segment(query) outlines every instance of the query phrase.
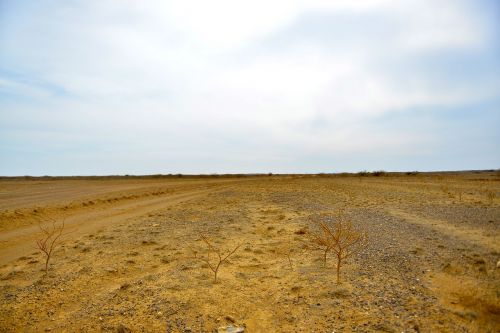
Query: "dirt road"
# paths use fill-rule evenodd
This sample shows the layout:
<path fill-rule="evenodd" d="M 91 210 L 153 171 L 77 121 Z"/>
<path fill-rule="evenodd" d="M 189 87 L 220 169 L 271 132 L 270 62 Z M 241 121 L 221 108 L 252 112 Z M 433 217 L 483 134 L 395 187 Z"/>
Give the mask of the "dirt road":
<path fill-rule="evenodd" d="M 4 230 L 0 230 L 0 266 L 36 251 L 36 240 L 40 235 L 40 228 L 38 224 L 45 226 L 55 221 L 59 224 L 64 220 L 65 226 L 64 239 L 68 241 L 96 231 L 100 228 L 109 227 L 115 224 L 160 210 L 228 188 L 231 183 L 245 181 L 250 179 L 196 180 L 168 180 L 152 181 L 148 179 L 141 181 L 80 181 L 76 180 L 62 181 L 37 181 L 30 184 L 28 180 L 17 183 L 12 181 L 0 183 L 3 194 L 0 198 L 0 211 L 4 217 Z M 9 227 L 9 222 L 13 222 L 17 219 L 23 224 L 16 228 Z"/>

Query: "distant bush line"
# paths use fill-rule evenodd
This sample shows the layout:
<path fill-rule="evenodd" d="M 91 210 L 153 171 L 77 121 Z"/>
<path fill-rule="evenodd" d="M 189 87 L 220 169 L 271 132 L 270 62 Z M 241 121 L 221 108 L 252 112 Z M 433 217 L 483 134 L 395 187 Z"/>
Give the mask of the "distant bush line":
<path fill-rule="evenodd" d="M 388 172 L 383 170 L 371 171 L 362 171 L 354 173 L 344 172 L 321 173 L 293 174 L 256 173 L 242 174 L 164 174 L 142 175 L 117 175 L 95 176 L 5 176 L 0 176 L 0 180 L 102 180 L 125 179 L 174 179 L 178 178 L 189 179 L 203 179 L 226 178 L 244 178 L 273 177 L 290 177 L 294 178 L 321 177 L 377 177 L 400 176 L 413 176 L 424 175 L 428 176 L 451 175 L 456 175 L 464 173 L 496 173 L 498 179 L 500 176 L 500 170 L 489 169 L 491 170 L 475 170 L 453 171 L 419 172 L 421 171 L 393 172 Z"/>

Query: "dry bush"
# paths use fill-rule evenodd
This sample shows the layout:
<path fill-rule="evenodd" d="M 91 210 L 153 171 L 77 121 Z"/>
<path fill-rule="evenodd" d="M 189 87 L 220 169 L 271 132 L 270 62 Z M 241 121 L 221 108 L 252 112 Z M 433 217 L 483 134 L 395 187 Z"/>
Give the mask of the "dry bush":
<path fill-rule="evenodd" d="M 340 270 L 345 260 L 360 250 L 366 245 L 367 237 L 366 233 L 358 229 L 348 220 L 343 221 L 339 220 L 334 226 L 333 230 L 329 229 L 334 244 L 332 250 L 337 258 L 337 283 L 340 283 Z"/>
<path fill-rule="evenodd" d="M 62 220 L 61 224 L 57 226 L 56 220 L 51 219 L 52 222 L 50 226 L 44 226 L 39 222 L 38 226 L 41 231 L 41 238 L 36 241 L 37 247 L 45 256 L 45 273 L 47 276 L 48 272 L 49 262 L 55 249 L 59 246 L 61 242 L 61 238 L 63 231 L 65 227 L 65 220 Z"/>
<path fill-rule="evenodd" d="M 373 176 L 378 177 L 383 176 L 387 176 L 387 172 L 386 172 L 383 170 L 379 170 L 377 171 L 373 171 L 372 174 Z"/>
<path fill-rule="evenodd" d="M 290 239 L 281 246 L 276 249 L 276 251 L 279 255 L 284 256 L 288 259 L 287 260 L 290 270 L 293 270 L 293 264 L 292 255 L 295 251 L 294 250 L 294 243 L 293 245 L 291 239 Z"/>
<path fill-rule="evenodd" d="M 346 216 L 343 211 L 339 211 L 336 215 L 324 215 L 317 221 L 318 231 L 314 233 L 312 239 L 313 243 L 322 248 L 324 265 L 326 266 L 326 260 L 328 252 L 332 252 L 336 258 L 336 266 L 337 284 L 340 283 L 340 274 L 342 266 L 346 260 L 366 246 L 367 242 L 367 233 L 355 227 L 351 221 Z"/>
<path fill-rule="evenodd" d="M 202 257 L 198 258 L 202 261 L 207 264 L 210 269 L 214 274 L 214 283 L 216 283 L 219 269 L 222 264 L 232 255 L 236 252 L 241 245 L 240 243 L 231 251 L 226 255 L 223 255 L 223 251 L 213 246 L 207 237 L 201 234 L 200 237 L 207 246 L 207 254 L 206 258 Z M 212 261 L 211 257 L 215 257 L 215 261 Z M 215 256 L 211 255 L 215 253 Z"/>

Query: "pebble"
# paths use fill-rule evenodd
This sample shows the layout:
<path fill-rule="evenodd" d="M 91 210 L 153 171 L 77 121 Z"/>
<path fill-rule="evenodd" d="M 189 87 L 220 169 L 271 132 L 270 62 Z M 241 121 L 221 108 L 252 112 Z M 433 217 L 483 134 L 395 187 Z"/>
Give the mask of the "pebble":
<path fill-rule="evenodd" d="M 241 333 L 245 331 L 245 328 L 243 327 L 237 327 L 230 325 L 228 326 L 220 327 L 217 329 L 217 333 Z"/>

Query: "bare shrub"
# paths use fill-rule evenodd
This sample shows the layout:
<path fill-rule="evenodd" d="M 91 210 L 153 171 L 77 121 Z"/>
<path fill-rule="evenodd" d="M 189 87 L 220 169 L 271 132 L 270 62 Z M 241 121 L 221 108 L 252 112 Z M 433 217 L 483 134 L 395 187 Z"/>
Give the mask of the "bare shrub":
<path fill-rule="evenodd" d="M 61 239 L 62 234 L 65 227 L 65 220 L 62 221 L 60 225 L 57 225 L 56 220 L 52 220 L 51 226 L 44 226 L 39 222 L 38 226 L 41 231 L 41 238 L 36 241 L 37 247 L 45 256 L 45 273 L 47 276 L 48 272 L 49 262 L 55 249 L 60 245 Z"/>
<path fill-rule="evenodd" d="M 207 254 L 206 258 L 200 257 L 199 259 L 206 263 L 210 269 L 214 274 L 214 283 L 218 282 L 217 281 L 218 272 L 222 264 L 232 255 L 237 251 L 241 244 L 239 244 L 231 251 L 227 255 L 223 256 L 223 251 L 213 246 L 207 237 L 201 234 L 201 239 L 207 246 Z M 216 257 L 214 262 L 211 257 Z"/>
<path fill-rule="evenodd" d="M 377 171 L 373 171 L 372 174 L 373 176 L 378 177 L 383 176 L 387 176 L 387 172 L 386 172 L 383 170 L 379 170 Z"/>
<path fill-rule="evenodd" d="M 337 258 L 337 283 L 340 283 L 340 272 L 343 262 L 357 252 L 366 245 L 367 236 L 366 233 L 355 228 L 351 221 L 343 221 L 341 220 L 335 224 L 335 228 L 333 230 L 329 230 L 334 241 L 334 245 L 332 249 Z"/>
<path fill-rule="evenodd" d="M 284 256 L 288 259 L 287 260 L 290 270 L 293 270 L 293 264 L 292 255 L 294 251 L 294 247 L 292 243 L 291 239 L 290 239 L 281 246 L 276 249 L 276 251 L 279 255 Z"/>
<path fill-rule="evenodd" d="M 320 246 L 323 251 L 323 260 L 325 267 L 328 252 L 333 252 L 336 258 L 336 266 L 337 284 L 340 283 L 340 274 L 342 266 L 346 260 L 366 246 L 367 240 L 367 233 L 355 227 L 351 221 L 346 216 L 343 211 L 339 211 L 336 215 L 324 215 L 317 221 L 318 231 L 312 235 L 314 235 L 312 239 L 313 243 Z"/>

